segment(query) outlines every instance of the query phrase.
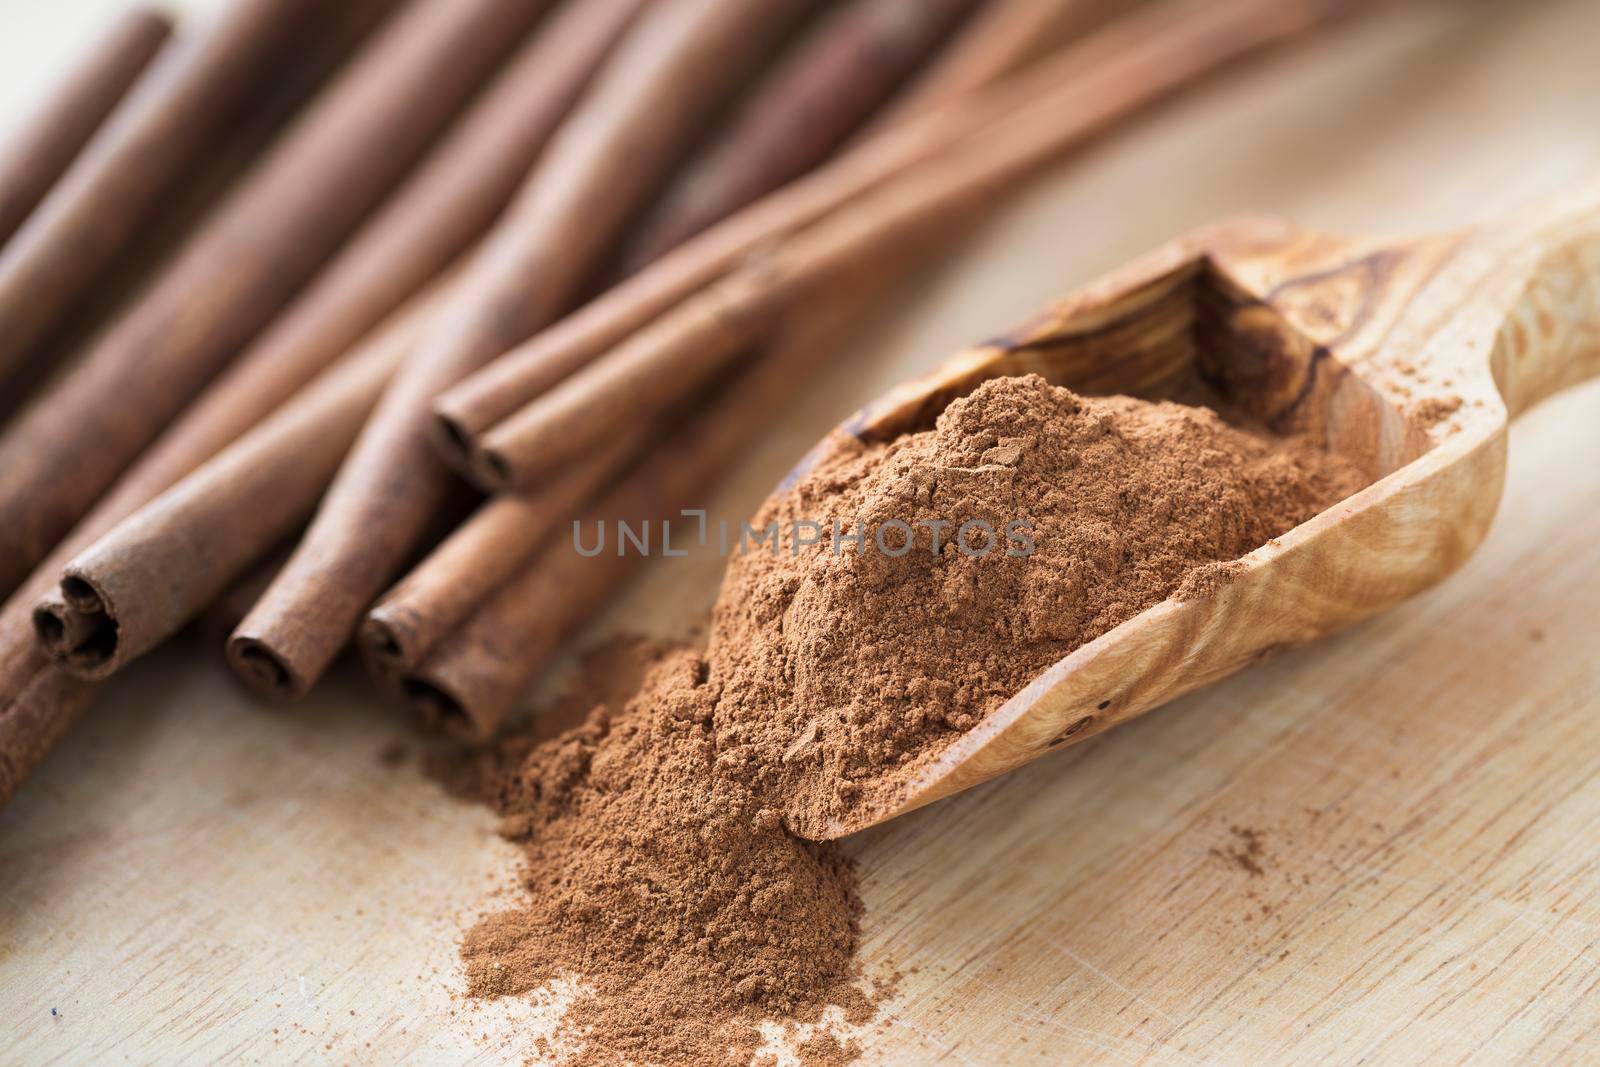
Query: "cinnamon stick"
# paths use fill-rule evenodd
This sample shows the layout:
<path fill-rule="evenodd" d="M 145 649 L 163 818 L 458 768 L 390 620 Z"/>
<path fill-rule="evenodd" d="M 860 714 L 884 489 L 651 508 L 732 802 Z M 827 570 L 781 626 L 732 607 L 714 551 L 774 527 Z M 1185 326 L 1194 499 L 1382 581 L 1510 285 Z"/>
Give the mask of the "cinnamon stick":
<path fill-rule="evenodd" d="M 433 277 L 491 224 L 510 198 L 561 119 L 644 0 L 569 0 L 533 37 L 420 167 L 296 300 L 141 456 L 93 512 L 99 533 L 149 500 L 276 408 Z"/>
<path fill-rule="evenodd" d="M 725 220 L 442 394 L 435 405 L 435 442 L 449 463 L 473 477 L 473 455 L 486 431 L 729 269 L 743 257 L 808 224 L 1045 96 L 1054 99 L 1067 115 L 1099 109 L 1096 100 L 1076 101 L 1081 70 L 1111 67 L 1119 55 L 1138 53 L 1144 36 L 1170 40 L 1182 25 L 1196 27 L 1195 5 L 1175 0 L 1131 16 L 988 90 L 955 98 L 917 113 Z M 1290 0 L 1281 12 L 1269 10 L 1261 18 L 1268 29 L 1299 18 L 1321 21 L 1372 0 Z M 1232 21 L 1255 17 L 1262 4 L 1217 3 L 1216 21 L 1224 33 Z M 1147 96 L 1159 96 L 1170 79 L 1157 72 Z M 1211 56 L 1217 45 L 1201 41 L 1200 56 Z M 1194 64 L 1180 56 L 1175 69 L 1188 72 Z M 989 71 L 1004 69 L 1004 58 L 996 56 Z"/>
<path fill-rule="evenodd" d="M 416 0 L 373 42 L 195 236 L 142 299 L 113 325 L 70 374 L 33 400 L 0 441 L 0 566 L 0 589 L 9 589 L 210 377 L 282 307 L 405 172 L 534 21 L 544 0 Z"/>
<path fill-rule="evenodd" d="M 697 160 L 677 177 L 640 229 L 623 260 L 624 274 L 631 274 L 690 237 L 820 163 L 849 138 L 982 0 L 853 0 L 833 10 L 756 86 L 726 129 Z"/>
<path fill-rule="evenodd" d="M 36 108 L 30 117 L 0 145 L 0 248 L 68 168 L 138 79 L 173 32 L 169 17 L 153 9 L 135 8 L 125 13 Z"/>
<path fill-rule="evenodd" d="M 587 305 L 444 392 L 435 403 L 434 441 L 447 461 L 470 477 L 483 433 L 731 268 L 744 257 L 839 208 L 1075 78 L 1080 67 L 1092 64 L 1094 56 L 1134 47 L 1140 33 L 1160 33 L 1178 16 L 1165 9 L 1123 29 L 1115 28 L 1024 75 L 985 92 L 957 98 L 924 110 L 727 218 L 626 279 Z M 990 72 L 1003 70 L 1004 57 L 996 55 Z"/>
<path fill-rule="evenodd" d="M 430 405 L 439 391 L 541 327 L 565 309 L 614 243 L 621 229 L 761 47 L 785 28 L 803 6 L 801 0 L 766 0 L 758 4 L 730 4 L 720 0 L 665 0 L 652 6 L 623 41 L 574 115 L 557 134 L 534 174 L 374 413 L 288 565 L 230 642 L 231 661 L 249 684 L 277 698 L 302 696 L 350 639 L 362 613 L 394 576 L 453 482 L 426 440 Z"/>
<path fill-rule="evenodd" d="M 456 468 L 472 477 L 472 458 L 482 433 L 697 290 L 703 288 L 752 251 L 812 221 L 936 151 L 957 132 L 969 129 L 980 115 L 965 101 L 887 134 L 763 198 L 677 248 L 442 393 L 434 405 L 434 440 L 442 455 Z"/>
<path fill-rule="evenodd" d="M 68 676 L 42 652 L 35 637 L 31 617 L 34 601 L 57 585 L 64 564 L 127 513 L 171 483 L 163 482 L 132 483 L 132 473 L 118 485 L 125 490 L 101 502 L 0 607 L 0 806 L 46 756 L 53 745 L 88 707 L 97 685 Z M 391 5 L 391 0 L 350 0 L 320 20 L 316 38 L 275 66 L 271 91 L 253 96 L 223 139 L 220 156 L 208 155 L 200 171 L 186 175 L 188 200 L 178 211 L 163 210 L 155 231 L 138 239 L 140 253 L 152 245 L 157 253 L 168 229 L 184 225 L 186 215 L 203 210 L 214 187 L 238 170 L 357 47 Z"/>
<path fill-rule="evenodd" d="M 397 688 L 423 727 L 477 742 L 493 737 L 564 639 L 582 625 L 638 567 L 641 557 L 603 554 L 593 559 L 576 559 L 569 539 L 559 537 L 463 626 L 448 636 L 417 669 L 401 675 Z M 634 505 L 636 512 L 610 511 L 634 502 L 607 497 L 607 509 L 586 514 L 586 521 L 604 521 L 614 516 L 655 516 L 648 501 Z"/>
<path fill-rule="evenodd" d="M 635 457 L 650 434 L 638 433 L 624 437 L 538 493 L 501 495 L 487 502 L 369 610 L 357 636 L 365 661 L 379 677 L 397 677 L 412 669 L 536 555 L 548 540 Z"/>
<path fill-rule="evenodd" d="M 402 675 L 397 686 L 425 725 L 477 741 L 495 734 L 563 641 L 588 620 L 649 557 L 630 542 L 607 541 L 597 555 L 579 555 L 571 530 L 559 530 L 522 571 L 507 579 L 463 623 L 435 645 L 420 665 Z M 693 420 L 669 436 L 642 462 L 573 521 L 573 529 L 583 528 L 586 547 L 597 523 L 615 532 L 619 521 L 647 537 L 656 552 L 666 546 L 663 522 L 672 522 L 670 537 L 674 552 L 693 544 L 702 520 L 680 516 L 680 510 L 694 505 L 786 404 L 827 355 L 842 350 L 831 340 L 860 300 L 882 282 L 876 280 L 820 312 L 816 318 L 796 323 L 794 335 L 777 339 L 741 373 L 719 389 Z M 885 255 L 909 259 L 911 250 L 888 249 Z"/>
<path fill-rule="evenodd" d="M 415 620 L 396 610 L 402 641 L 414 625 L 431 640 L 420 663 L 405 663 L 410 647 L 392 651 L 377 663 L 425 726 L 478 741 L 494 735 L 563 642 L 586 623 L 649 557 L 630 542 L 606 542 L 596 555 L 580 555 L 566 530 L 549 537 L 542 526 L 536 552 L 522 545 L 523 568 L 514 574 L 505 569 L 512 551 L 486 533 L 460 540 L 456 558 L 431 559 L 433 574 L 396 590 L 395 607 L 422 607 Z M 684 517 L 681 510 L 695 505 L 793 397 L 797 384 L 814 375 L 830 354 L 844 351 L 836 341 L 841 330 L 901 268 L 920 259 L 914 245 L 884 245 L 876 270 L 859 286 L 841 290 L 752 353 L 750 365 L 717 390 L 692 421 L 660 442 L 647 459 L 572 521 L 573 531 L 600 525 L 614 532 L 625 524 L 657 550 L 683 550 L 703 528 L 703 516 Z M 461 607 L 475 595 L 476 607 L 441 639 L 442 621 L 431 616 Z M 474 559 L 465 553 L 474 542 L 486 550 Z M 489 591 L 486 573 L 498 577 Z M 521 498 L 504 495 L 495 504 Z"/>
<path fill-rule="evenodd" d="M 272 77 L 271 63 L 313 27 L 317 6 L 312 0 L 240 0 L 205 31 L 181 37 L 162 57 L 0 253 L 0 378 L 14 372 L 46 334 L 104 273 L 183 177 L 212 148 L 240 107 Z M 0 590 L 9 587 L 0 566 Z"/>
<path fill-rule="evenodd" d="M 287 559 L 292 545 L 286 544 L 277 549 L 270 550 L 264 558 L 253 565 L 202 611 L 198 625 L 202 642 L 206 649 L 221 656 L 225 651 L 226 643 L 233 630 L 268 587 Z"/>
<path fill-rule="evenodd" d="M 62 666 L 82 678 L 102 679 L 181 629 L 308 516 L 388 380 L 420 334 L 439 297 L 432 290 L 397 312 L 367 340 L 267 419 L 79 553 L 64 567 L 58 592 L 44 596 L 34 608 L 34 627 L 42 647 Z"/>
<path fill-rule="evenodd" d="M 706 383 L 782 316 L 805 313 L 808 300 L 825 299 L 828 290 L 860 284 L 886 246 L 930 240 L 955 220 L 984 207 L 1113 122 L 1232 61 L 1306 29 L 1354 5 L 1321 0 L 1229 0 L 1219 3 L 1185 2 L 1113 27 L 1114 49 L 1094 39 L 1047 91 L 980 129 L 916 169 L 901 174 L 751 260 L 566 379 L 483 435 L 472 469 L 478 483 L 496 490 L 533 484 L 622 427 L 646 421 Z"/>
<path fill-rule="evenodd" d="M 55 668 L 46 668 L 27 676 L 0 710 L 0 810 L 6 806 L 22 784 L 89 706 L 97 688 L 94 684 Z"/>

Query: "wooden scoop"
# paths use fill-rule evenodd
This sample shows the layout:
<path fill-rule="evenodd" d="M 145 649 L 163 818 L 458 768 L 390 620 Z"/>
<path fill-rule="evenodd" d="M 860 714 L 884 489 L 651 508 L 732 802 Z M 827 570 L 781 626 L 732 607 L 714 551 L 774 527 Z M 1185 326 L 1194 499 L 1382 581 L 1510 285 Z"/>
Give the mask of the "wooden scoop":
<path fill-rule="evenodd" d="M 1585 194 L 1491 227 L 1405 240 L 1340 239 L 1265 220 L 1226 222 L 1169 245 L 1074 295 L 1019 332 L 961 354 L 927 379 L 896 388 L 846 422 L 841 431 L 872 442 L 931 427 L 942 408 L 986 379 L 1032 372 L 1083 393 L 1181 398 L 1198 379 L 1233 406 L 1280 432 L 1309 432 L 1368 470 L 1370 486 L 1243 558 L 1243 572 L 1205 599 L 1159 603 L 1059 660 L 942 753 L 887 801 L 816 827 L 791 815 L 791 826 L 812 838 L 837 838 L 941 799 L 1132 718 L 1289 646 L 1315 639 L 1394 606 L 1455 572 L 1483 540 L 1502 496 L 1507 421 L 1545 397 L 1600 373 L 1600 190 L 1599 185 Z M 802 472 L 843 439 L 837 433 L 801 463 Z"/>

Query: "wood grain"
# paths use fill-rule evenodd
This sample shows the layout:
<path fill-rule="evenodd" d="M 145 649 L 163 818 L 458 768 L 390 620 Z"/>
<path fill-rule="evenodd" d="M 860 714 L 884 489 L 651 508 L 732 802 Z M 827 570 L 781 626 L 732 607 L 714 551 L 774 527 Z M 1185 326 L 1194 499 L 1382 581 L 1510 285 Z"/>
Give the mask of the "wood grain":
<path fill-rule="evenodd" d="M 1600 671 L 1597 637 L 1600 390 L 1591 385 L 1551 400 L 1512 426 L 1505 501 L 1484 545 L 1459 574 L 1420 598 L 1334 638 L 1297 650 L 1060 754 L 851 841 L 866 870 L 868 964 L 907 972 L 882 1028 L 866 1035 L 866 1063 L 1576 1063 L 1600 1058 Z M 197 645 L 181 644 L 136 665 L 0 820 L 0 1007 L 19 1062 L 154 1061 L 520 1062 L 538 1009 L 525 1003 L 479 1008 L 450 999 L 461 982 L 454 940 L 510 869 L 486 812 L 445 801 L 409 761 L 388 769 L 377 753 L 404 733 L 346 669 L 292 717 L 263 712 L 235 693 Z M 1419 7 L 1182 102 L 1034 191 L 971 245 L 959 265 L 924 278 L 772 431 L 710 507 L 737 522 L 811 442 L 853 407 L 1067 290 L 1197 224 L 1246 209 L 1341 233 L 1441 231 L 1573 185 L 1600 162 L 1592 111 L 1600 6 L 1564 3 Z M 658 562 L 600 626 L 680 630 L 714 595 L 721 561 L 701 555 Z"/>

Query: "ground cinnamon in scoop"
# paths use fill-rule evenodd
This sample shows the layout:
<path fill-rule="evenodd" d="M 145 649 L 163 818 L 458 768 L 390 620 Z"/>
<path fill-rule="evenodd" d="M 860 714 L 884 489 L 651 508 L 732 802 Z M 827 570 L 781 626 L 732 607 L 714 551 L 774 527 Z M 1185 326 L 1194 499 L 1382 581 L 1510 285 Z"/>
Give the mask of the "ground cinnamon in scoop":
<path fill-rule="evenodd" d="M 776 520 L 786 534 L 807 518 L 829 529 L 829 543 L 794 553 L 792 536 L 779 552 L 749 552 L 734 560 L 717 605 L 709 657 L 724 694 L 718 711 L 719 745 L 772 795 L 782 796 L 792 829 L 812 833 L 856 805 L 882 803 L 923 764 L 1055 661 L 1165 598 L 1203 595 L 1225 579 L 1231 562 L 1356 491 L 1368 481 L 1354 466 L 1301 440 L 1256 433 L 1226 423 L 1210 409 L 1120 397 L 1084 398 L 1032 375 L 992 380 L 947 407 L 933 429 L 871 447 L 852 441 L 761 512 L 754 527 Z M 843 532 L 867 530 L 866 545 L 831 546 L 835 522 Z M 1003 535 L 1016 522 L 1028 524 L 1031 549 Z M 996 545 L 981 555 L 983 529 L 995 530 Z M 964 552 L 957 530 L 977 524 Z M 910 526 L 913 544 L 902 555 L 904 529 Z"/>
<path fill-rule="evenodd" d="M 933 429 L 881 445 L 848 444 L 763 509 L 753 526 L 780 523 L 777 544 L 747 549 L 729 568 L 704 656 L 682 651 L 662 655 L 632 701 L 602 700 L 579 725 L 541 741 L 513 737 L 477 762 L 477 791 L 504 815 L 503 831 L 527 849 L 526 904 L 479 922 L 463 944 L 471 994 L 519 994 L 567 977 L 587 984 L 566 1020 L 582 1063 L 745 1063 L 757 1052 L 764 1018 L 814 1020 L 831 1003 L 859 1023 L 873 1014 L 855 957 L 861 908 L 853 866 L 841 850 L 794 836 L 855 804 L 873 803 L 1055 660 L 1165 597 L 1202 595 L 1226 578 L 1228 563 L 1363 486 L 1359 471 L 1305 443 L 1237 429 L 1208 410 L 1122 398 L 1087 399 L 1030 376 L 992 380 L 949 406 Z M 798 1045 L 802 1061 L 847 1061 L 854 1048 L 824 1035 Z M 991 549 L 975 527 L 964 548 L 957 532 L 965 523 L 985 523 L 995 534 Z M 832 524 L 864 538 L 833 549 Z"/>

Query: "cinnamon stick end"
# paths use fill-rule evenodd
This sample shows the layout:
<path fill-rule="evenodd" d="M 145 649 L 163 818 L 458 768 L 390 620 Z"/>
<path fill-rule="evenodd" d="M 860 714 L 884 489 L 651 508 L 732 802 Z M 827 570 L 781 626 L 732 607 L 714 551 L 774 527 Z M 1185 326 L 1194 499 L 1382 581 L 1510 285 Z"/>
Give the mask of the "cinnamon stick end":
<path fill-rule="evenodd" d="M 469 479 L 477 479 L 472 460 L 476 449 L 476 440 L 462 419 L 442 407 L 435 407 L 432 421 L 432 434 L 436 449 L 441 458 L 453 469 Z"/>
<path fill-rule="evenodd" d="M 469 713 L 465 705 L 440 684 L 416 674 L 406 674 L 400 681 L 401 691 L 408 705 L 427 729 L 472 741 L 486 741 L 494 732 Z"/>
<path fill-rule="evenodd" d="M 59 589 L 36 604 L 32 613 L 33 630 L 42 650 L 58 663 L 80 678 L 98 680 L 107 677 L 122 665 L 119 626 L 106 598 L 89 581 L 70 572 L 61 582 Z"/>
<path fill-rule="evenodd" d="M 488 493 L 506 492 L 523 487 L 523 481 L 509 460 L 500 452 L 487 448 L 481 448 L 475 452 L 471 458 L 469 477 L 477 487 Z"/>
<path fill-rule="evenodd" d="M 60 582 L 60 591 L 67 604 L 73 609 L 85 615 L 108 613 L 107 601 L 90 581 L 80 575 L 68 572 Z"/>
<path fill-rule="evenodd" d="M 309 688 L 303 679 L 298 678 L 285 661 L 262 642 L 253 638 L 235 635 L 226 643 L 226 657 L 229 665 L 239 679 L 252 691 L 265 698 L 281 702 L 295 700 L 305 695 Z"/>
<path fill-rule="evenodd" d="M 416 660 L 398 628 L 376 614 L 369 614 L 357 633 L 357 644 L 370 672 L 382 682 L 399 678 L 416 666 Z"/>
<path fill-rule="evenodd" d="M 41 647 L 53 658 L 62 658 L 67 654 L 68 610 L 65 604 L 48 602 L 36 605 L 33 611 L 33 623 L 35 633 Z"/>

